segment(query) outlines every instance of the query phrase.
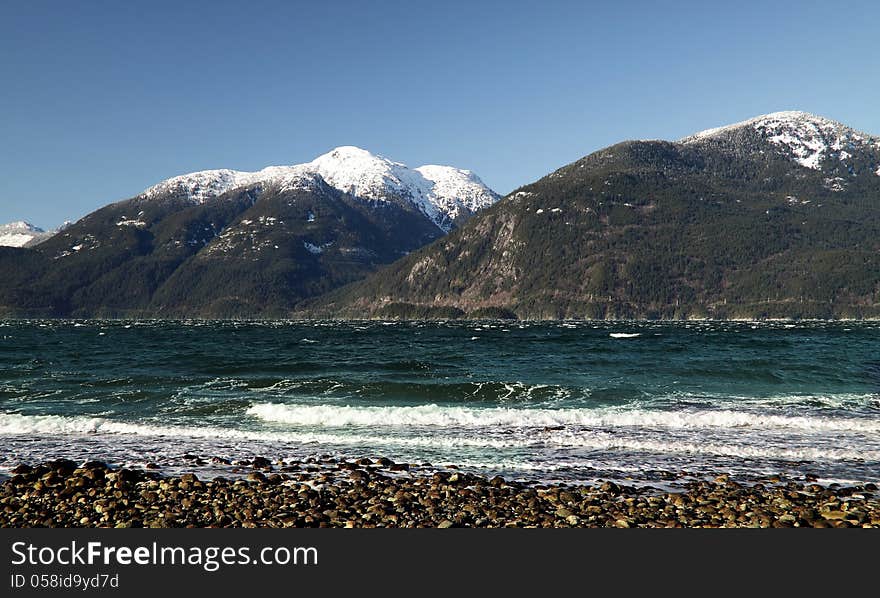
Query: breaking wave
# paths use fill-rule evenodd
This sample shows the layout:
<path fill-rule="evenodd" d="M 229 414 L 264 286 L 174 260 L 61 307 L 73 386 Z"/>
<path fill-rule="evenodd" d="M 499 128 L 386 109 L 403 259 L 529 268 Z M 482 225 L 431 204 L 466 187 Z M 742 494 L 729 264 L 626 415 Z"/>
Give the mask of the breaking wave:
<path fill-rule="evenodd" d="M 247 413 L 265 421 L 304 426 L 335 427 L 355 426 L 378 427 L 416 426 L 433 427 L 540 427 L 573 426 L 606 428 L 629 427 L 688 429 L 725 428 L 768 428 L 818 432 L 846 431 L 872 434 L 880 432 L 880 421 L 866 418 L 819 416 L 790 416 L 731 410 L 682 410 L 670 411 L 626 410 L 601 408 L 587 409 L 546 409 L 491 407 L 481 408 L 432 404 L 416 406 L 358 406 L 296 405 L 272 403 L 257 403 L 248 408 Z"/>

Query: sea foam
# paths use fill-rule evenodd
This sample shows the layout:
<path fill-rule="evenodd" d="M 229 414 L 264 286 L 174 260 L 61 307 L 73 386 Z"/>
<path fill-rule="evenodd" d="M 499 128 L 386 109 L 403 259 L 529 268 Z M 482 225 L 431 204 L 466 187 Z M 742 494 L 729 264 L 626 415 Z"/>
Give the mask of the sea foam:
<path fill-rule="evenodd" d="M 808 431 L 841 431 L 873 434 L 880 433 L 880 421 L 866 418 L 824 416 L 798 416 L 776 415 L 754 411 L 681 409 L 668 411 L 616 408 L 597 408 L 545 409 L 527 408 L 442 406 L 435 404 L 415 406 L 373 406 L 303 405 L 272 403 L 256 403 L 246 410 L 248 414 L 266 421 L 302 426 L 338 427 L 353 426 L 383 427 L 408 426 L 447 427 L 537 427 L 574 426 L 607 428 L 636 427 L 684 429 L 727 428 L 769 428 Z"/>

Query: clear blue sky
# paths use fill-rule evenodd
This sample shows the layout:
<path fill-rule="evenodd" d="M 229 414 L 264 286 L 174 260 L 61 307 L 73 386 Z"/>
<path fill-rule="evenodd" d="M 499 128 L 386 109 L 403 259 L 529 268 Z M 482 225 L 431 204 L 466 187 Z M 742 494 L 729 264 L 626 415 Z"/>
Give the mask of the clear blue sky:
<path fill-rule="evenodd" d="M 357 145 L 412 166 L 437 162 L 471 169 L 503 194 L 597 149 L 628 138 L 676 138 L 703 129 L 778 110 L 801 109 L 833 118 L 868 132 L 880 133 L 880 2 L 714 2 L 460 1 L 160 2 L 29 1 L 0 3 L 0 223 L 23 218 L 48 228 L 134 194 L 168 176 L 208 168 L 258 169 L 268 165 L 305 162 L 337 145 Z"/>

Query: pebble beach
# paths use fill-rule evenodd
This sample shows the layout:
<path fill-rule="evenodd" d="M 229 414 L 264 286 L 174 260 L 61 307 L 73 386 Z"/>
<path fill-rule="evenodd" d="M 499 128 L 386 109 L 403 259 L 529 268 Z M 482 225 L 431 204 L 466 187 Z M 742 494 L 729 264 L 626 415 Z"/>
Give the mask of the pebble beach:
<path fill-rule="evenodd" d="M 682 490 L 672 492 L 648 486 L 628 486 L 610 482 L 592 485 L 540 484 L 486 477 L 451 468 L 429 471 L 415 464 L 395 463 L 386 458 L 346 460 L 312 458 L 296 462 L 276 462 L 257 456 L 236 476 L 201 479 L 194 473 L 167 475 L 149 469 L 115 468 L 98 461 L 80 463 L 64 459 L 16 466 L 0 485 L 0 527 L 247 527 L 402 527 L 406 528 L 499 527 L 728 528 L 831 527 L 880 527 L 880 495 L 874 483 L 850 486 L 828 485 L 772 477 L 756 483 L 741 484 L 722 474 L 713 479 L 689 482 Z"/>

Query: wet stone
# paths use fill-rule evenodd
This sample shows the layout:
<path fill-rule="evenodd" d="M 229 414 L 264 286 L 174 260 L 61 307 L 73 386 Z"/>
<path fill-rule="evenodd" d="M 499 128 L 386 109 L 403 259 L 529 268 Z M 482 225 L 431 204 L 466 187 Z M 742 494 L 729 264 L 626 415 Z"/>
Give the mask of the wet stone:
<path fill-rule="evenodd" d="M 270 460 L 264 457 L 258 456 L 253 458 L 252 465 L 255 468 L 264 469 L 271 468 L 272 464 Z"/>
<path fill-rule="evenodd" d="M 105 527 L 495 527 L 875 527 L 880 526 L 880 504 L 867 485 L 856 487 L 824 487 L 814 482 L 804 485 L 789 480 L 782 485 L 736 483 L 723 477 L 689 482 L 679 491 L 671 492 L 607 481 L 597 486 L 552 485 L 484 477 L 458 469 L 434 470 L 411 468 L 406 476 L 380 475 L 387 470 L 379 457 L 360 465 L 342 460 L 334 463 L 323 459 L 287 463 L 293 473 L 265 473 L 246 466 L 232 479 L 217 478 L 201 480 L 192 472 L 172 477 L 135 469 L 111 469 L 97 464 L 71 468 L 72 461 L 59 460 L 35 465 L 21 464 L 11 478 L 0 481 L 0 526 Z"/>

